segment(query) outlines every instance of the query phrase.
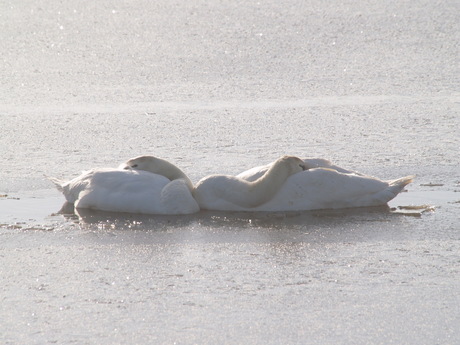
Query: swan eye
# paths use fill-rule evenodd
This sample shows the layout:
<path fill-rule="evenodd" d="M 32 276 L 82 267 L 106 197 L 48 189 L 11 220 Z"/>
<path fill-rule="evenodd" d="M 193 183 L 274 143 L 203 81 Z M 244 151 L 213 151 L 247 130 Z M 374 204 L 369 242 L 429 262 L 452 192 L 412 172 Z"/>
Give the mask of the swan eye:
<path fill-rule="evenodd" d="M 132 168 L 137 168 L 138 166 L 138 164 L 135 164 L 130 167 Z"/>

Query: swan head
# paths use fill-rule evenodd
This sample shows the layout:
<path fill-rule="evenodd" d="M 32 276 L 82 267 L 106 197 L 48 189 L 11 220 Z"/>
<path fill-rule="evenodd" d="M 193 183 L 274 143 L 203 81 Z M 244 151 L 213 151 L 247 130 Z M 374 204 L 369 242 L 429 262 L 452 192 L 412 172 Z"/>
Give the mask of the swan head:
<path fill-rule="evenodd" d="M 155 157 L 151 156 L 140 156 L 130 159 L 124 163 L 119 166 L 120 169 L 129 170 L 131 169 L 136 170 L 141 170 L 148 171 L 154 173 L 161 174 L 162 167 L 161 160 Z"/>
<path fill-rule="evenodd" d="M 280 158 L 275 162 L 275 165 L 281 165 L 287 168 L 289 175 L 292 175 L 297 173 L 308 169 L 304 161 L 301 159 L 295 156 L 284 156 Z"/>
<path fill-rule="evenodd" d="M 193 187 L 193 185 L 189 178 L 177 167 L 173 164 L 163 159 L 152 156 L 138 156 L 127 161 L 119 166 L 119 169 L 130 170 L 143 170 L 152 173 L 156 174 L 161 175 L 171 180 L 180 179 L 184 179 L 191 190 Z"/>

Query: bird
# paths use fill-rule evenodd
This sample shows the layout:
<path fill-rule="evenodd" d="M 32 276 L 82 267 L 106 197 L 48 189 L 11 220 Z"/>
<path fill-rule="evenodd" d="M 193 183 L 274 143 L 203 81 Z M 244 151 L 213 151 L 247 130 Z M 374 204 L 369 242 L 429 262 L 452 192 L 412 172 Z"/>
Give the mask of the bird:
<path fill-rule="evenodd" d="M 413 181 L 415 176 L 408 176 L 393 180 L 385 181 L 337 166 L 325 159 L 320 158 L 312 159 L 303 159 L 302 163 L 296 162 L 301 168 L 284 174 L 285 180 L 272 178 L 272 173 L 274 168 L 279 166 L 283 159 L 270 164 L 253 168 L 233 177 L 229 176 L 217 175 L 204 178 L 195 186 L 193 194 L 202 209 L 225 211 L 262 211 L 267 212 L 290 211 L 303 211 L 323 209 L 332 209 L 377 206 L 384 205 L 399 194 L 407 184 Z M 249 187 L 251 182 L 262 187 L 255 191 Z M 254 198 L 258 202 L 253 202 Z"/>
<path fill-rule="evenodd" d="M 75 208 L 81 208 L 105 211 L 147 214 L 190 214 L 200 211 L 198 204 L 192 195 L 193 185 L 189 178 L 175 165 L 165 160 L 152 156 L 140 156 L 129 160 L 116 168 L 99 168 L 86 171 L 68 182 L 53 178 L 49 178 L 64 195 L 67 201 L 74 204 Z"/>

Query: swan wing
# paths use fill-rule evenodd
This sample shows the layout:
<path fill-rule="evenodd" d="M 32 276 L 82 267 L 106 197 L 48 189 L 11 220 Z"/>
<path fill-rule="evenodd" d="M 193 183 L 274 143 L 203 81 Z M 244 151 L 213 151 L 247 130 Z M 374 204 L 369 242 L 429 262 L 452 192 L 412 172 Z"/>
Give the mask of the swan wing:
<path fill-rule="evenodd" d="M 199 206 L 193 197 L 189 188 L 185 180 L 180 179 L 171 181 L 166 177 L 145 171 L 127 170 L 112 170 L 110 171 L 99 171 L 92 174 L 89 183 L 81 193 L 78 199 L 75 203 L 75 207 L 101 210 L 105 211 L 150 214 L 187 214 L 194 213 L 199 211 Z"/>
<path fill-rule="evenodd" d="M 55 178 L 49 178 L 56 186 L 58 190 L 62 192 L 64 196 L 69 203 L 75 203 L 79 199 L 80 193 L 84 192 L 87 187 L 89 186 L 94 175 L 107 172 L 114 170 L 115 169 L 95 169 L 87 171 L 83 171 L 80 175 L 69 181 L 65 182 Z"/>
<path fill-rule="evenodd" d="M 126 170 L 111 170 L 109 171 L 97 171 L 89 178 L 89 182 L 79 196 L 75 203 L 75 207 L 117 212 L 141 213 L 145 213 L 149 214 L 162 212 L 161 193 L 162 189 L 169 183 L 168 179 L 162 176 L 142 171 Z"/>
<path fill-rule="evenodd" d="M 349 174 L 353 174 L 357 175 L 364 176 L 364 175 L 358 172 L 351 170 L 343 168 L 332 163 L 328 160 L 320 158 L 305 158 L 303 160 L 306 165 L 307 169 L 324 168 L 335 170 L 338 172 Z"/>
<path fill-rule="evenodd" d="M 382 181 L 376 178 L 357 174 L 342 173 L 332 169 L 316 168 L 292 175 L 285 183 L 274 197 L 268 202 L 256 208 L 257 211 L 292 211 L 337 208 L 359 207 L 384 205 L 398 194 L 406 185 L 412 181 L 413 175 L 393 181 Z"/>

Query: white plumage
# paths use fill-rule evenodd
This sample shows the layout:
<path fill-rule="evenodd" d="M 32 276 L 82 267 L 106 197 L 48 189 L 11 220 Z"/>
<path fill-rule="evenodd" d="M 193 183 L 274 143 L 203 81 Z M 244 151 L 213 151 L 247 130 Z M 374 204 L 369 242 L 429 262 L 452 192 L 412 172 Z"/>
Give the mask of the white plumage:
<path fill-rule="evenodd" d="M 232 193 L 238 193 L 238 185 L 230 182 L 228 178 L 222 177 L 218 180 L 207 182 L 205 188 L 199 185 L 201 198 L 197 198 L 201 208 L 205 209 L 227 211 L 294 211 L 375 206 L 384 205 L 402 191 L 406 185 L 413 181 L 414 176 L 409 176 L 390 181 L 384 181 L 336 166 L 323 159 L 303 159 L 307 170 L 298 172 L 288 177 L 286 181 L 282 184 L 276 194 L 266 202 L 255 207 L 248 207 L 233 202 L 220 193 L 214 192 L 221 190 L 225 184 L 231 185 Z M 237 175 L 236 178 L 248 181 L 256 181 L 268 171 L 272 164 L 254 168 Z"/>
<path fill-rule="evenodd" d="M 186 176 L 182 179 L 180 175 L 171 180 L 163 175 L 146 171 L 130 169 L 128 165 L 124 165 L 117 169 L 94 169 L 83 173 L 79 176 L 67 182 L 50 178 L 63 193 L 67 201 L 74 204 L 76 208 L 83 208 L 106 211 L 151 214 L 188 214 L 198 212 L 200 208 L 192 195 L 190 188 L 191 184 Z M 171 164 L 161 160 L 158 164 L 163 166 L 160 170 L 168 170 L 172 166 L 175 174 L 180 170 Z"/>
<path fill-rule="evenodd" d="M 409 176 L 394 180 L 384 181 L 336 166 L 324 159 L 301 159 L 291 156 L 284 156 L 270 164 L 248 170 L 236 176 L 214 175 L 203 178 L 194 186 L 188 177 L 176 166 L 164 160 L 150 156 L 141 156 L 129 160 L 116 169 L 110 168 L 90 170 L 67 182 L 51 178 L 68 202 L 73 203 L 75 207 L 107 211 L 152 214 L 191 214 L 203 209 L 225 211 L 264 211 L 268 212 L 347 208 L 384 205 L 396 196 L 413 180 L 414 176 Z"/>

